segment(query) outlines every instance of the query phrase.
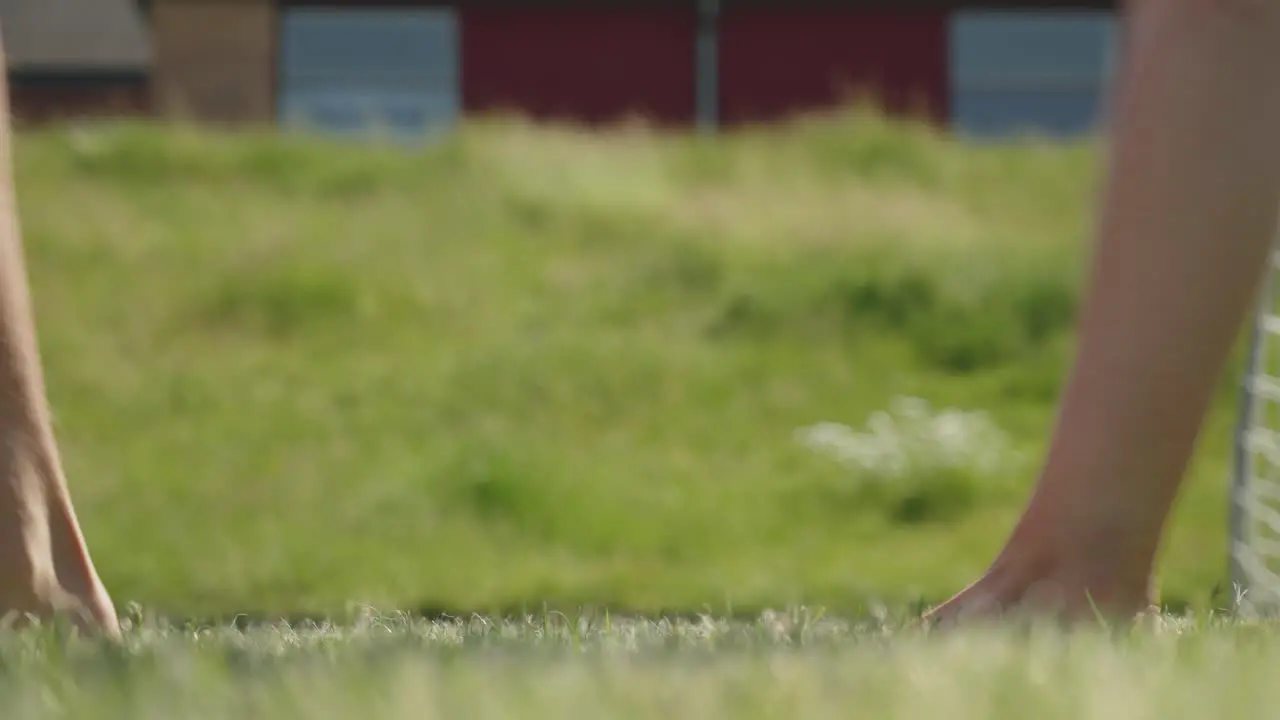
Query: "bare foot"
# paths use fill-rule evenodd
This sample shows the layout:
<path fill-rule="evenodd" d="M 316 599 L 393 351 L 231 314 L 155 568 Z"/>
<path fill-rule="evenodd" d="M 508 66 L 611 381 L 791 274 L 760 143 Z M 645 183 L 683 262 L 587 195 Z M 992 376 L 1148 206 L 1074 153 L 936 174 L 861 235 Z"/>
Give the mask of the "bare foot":
<path fill-rule="evenodd" d="M 41 498 L 37 492 L 13 494 L 0 493 L 0 575 L 0 616 L 5 627 L 22 627 L 33 618 L 45 622 L 57 619 L 68 620 L 84 634 L 119 638 L 120 630 L 113 602 L 94 567 L 67 495 L 54 492 L 52 498 Z M 0 484 L 0 488 L 24 485 L 20 482 L 12 485 Z"/>
<path fill-rule="evenodd" d="M 63 601 L 71 604 L 63 612 L 72 616 L 73 620 L 82 631 L 118 638 L 120 634 L 119 624 L 114 605 L 92 562 L 87 546 L 71 505 L 69 495 L 64 494 L 61 501 L 54 499 L 50 517 L 52 541 L 51 545 L 54 574 L 58 586 L 64 594 Z"/>
<path fill-rule="evenodd" d="M 0 626 L 7 628 L 19 628 L 29 625 L 32 619 L 42 622 L 62 620 L 69 621 L 83 635 L 120 639 L 120 629 L 114 606 L 101 581 L 95 576 L 84 578 L 71 587 L 65 586 L 56 579 L 55 573 L 44 569 L 14 577 L 6 577 L 7 582 L 0 589 Z"/>
<path fill-rule="evenodd" d="M 0 600 L 0 604 L 5 608 L 4 626 L 11 628 L 20 628 L 29 624 L 32 619 L 42 622 L 48 622 L 61 620 L 68 621 L 83 635 L 118 640 L 121 635 L 119 624 L 112 601 L 100 582 L 96 582 L 97 587 L 87 592 L 73 593 L 55 583 L 38 583 L 39 587 L 6 593 Z"/>
<path fill-rule="evenodd" d="M 49 607 L 53 614 L 67 616 L 83 634 L 97 636 L 104 636 L 111 639 L 119 639 L 121 635 L 116 609 L 104 585 L 95 573 L 91 576 L 82 578 L 74 584 L 70 583 L 60 585 L 62 593 L 58 605 Z"/>
<path fill-rule="evenodd" d="M 1094 541 L 1071 542 L 1069 537 L 1053 542 L 1015 533 L 1014 537 L 990 568 L 981 578 L 944 603 L 924 614 L 924 621 L 929 626 L 949 625 L 970 620 L 992 620 L 1011 613 L 1064 621 L 1131 620 L 1149 611 L 1153 604 L 1151 563 L 1116 563 L 1114 557 L 1079 552 L 1083 547 L 1100 545 Z"/>

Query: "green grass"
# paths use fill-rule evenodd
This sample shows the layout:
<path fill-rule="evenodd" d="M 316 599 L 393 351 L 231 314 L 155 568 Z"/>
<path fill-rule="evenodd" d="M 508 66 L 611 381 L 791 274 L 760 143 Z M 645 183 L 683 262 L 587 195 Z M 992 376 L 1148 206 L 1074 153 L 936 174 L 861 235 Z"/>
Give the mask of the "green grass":
<path fill-rule="evenodd" d="M 372 615 L 339 625 L 307 626 L 270 625 L 246 632 L 223 626 L 199 630 L 145 622 L 131 628 L 123 648 L 65 641 L 60 634 L 31 632 L 0 637 L 0 695 L 7 719 L 55 718 L 165 720 L 176 717 L 332 720 L 355 717 L 402 719 L 698 718 L 705 719 L 825 718 L 998 720 L 1053 719 L 1268 717 L 1280 701 L 1280 646 L 1275 625 L 1233 623 L 1216 618 L 1163 618 L 1145 629 L 1121 632 L 1089 627 L 1069 634 L 1045 627 L 978 629 L 929 636 L 903 631 L 893 621 L 844 622 L 800 610 L 737 623 L 710 617 L 678 622 L 553 615 L 504 620 L 479 616 L 435 622 Z"/>
<path fill-rule="evenodd" d="M 670 610 L 752 615 L 764 608 L 805 604 L 844 614 L 944 597 L 982 570 L 1005 537 L 1030 483 L 1068 358 L 1098 163 L 1091 146 L 1024 143 L 977 147 L 876 118 L 840 117 L 713 138 L 621 131 L 600 135 L 507 123 L 475 124 L 440 145 L 410 150 L 260 134 L 222 135 L 140 126 L 24 133 L 18 145 L 20 201 L 52 399 L 80 514 L 101 571 L 117 599 L 176 617 L 334 613 L 354 602 L 384 607 L 482 612 L 591 605 L 645 613 Z M 984 414 L 1009 438 L 1010 450 L 981 472 L 967 459 L 936 462 L 926 442 L 905 470 L 856 470 L 798 443 L 796 430 L 829 420 L 857 427 L 904 396 Z M 1208 606 L 1225 570 L 1225 465 L 1234 392 L 1228 377 L 1170 538 L 1162 582 L 1166 600 Z M 767 662 L 719 659 L 688 677 L 735 686 L 770 673 Z M 486 678 L 484 663 L 423 664 L 436 689 Z M 858 693 L 814 679 L 785 692 L 835 704 Z M 832 672 L 877 671 L 874 649 L 843 653 Z M 567 684 L 614 671 L 571 659 L 561 666 Z M 1026 666 L 972 670 L 995 673 L 1034 694 Z M 784 673 L 826 662 L 803 654 L 781 660 Z M 643 666 L 636 671 L 656 686 L 677 669 Z M 883 703 L 909 702 L 905 689 L 883 684 Z M 1183 664 L 1147 681 L 1177 687 Z M 640 713 L 660 707 L 662 695 L 634 700 Z M 532 679 L 519 663 L 494 672 Z M 619 684 L 592 692 L 632 695 Z"/>

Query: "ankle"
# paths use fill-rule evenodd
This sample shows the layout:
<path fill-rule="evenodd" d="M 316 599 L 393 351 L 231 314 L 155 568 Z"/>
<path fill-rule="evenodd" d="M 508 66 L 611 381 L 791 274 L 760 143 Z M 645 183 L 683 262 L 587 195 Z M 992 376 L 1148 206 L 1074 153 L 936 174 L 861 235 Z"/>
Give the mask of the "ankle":
<path fill-rule="evenodd" d="M 1032 504 L 1016 527 L 999 562 L 1044 575 L 1058 577 L 1091 591 L 1099 602 L 1109 604 L 1113 601 L 1126 606 L 1136 602 L 1148 602 L 1153 592 L 1153 574 L 1159 535 L 1139 526 L 1116 522 L 1108 516 L 1093 517 L 1062 513 L 1059 508 L 1043 508 Z"/>
<path fill-rule="evenodd" d="M 1036 490 L 1014 532 L 1015 539 L 1049 547 L 1064 562 L 1102 568 L 1112 568 L 1123 574 L 1148 573 L 1154 564 L 1173 499 L 1172 494 L 1141 492 L 1140 484 L 1127 482 L 1112 475 L 1082 474 L 1058 469 L 1051 463 L 1040 478 Z"/>

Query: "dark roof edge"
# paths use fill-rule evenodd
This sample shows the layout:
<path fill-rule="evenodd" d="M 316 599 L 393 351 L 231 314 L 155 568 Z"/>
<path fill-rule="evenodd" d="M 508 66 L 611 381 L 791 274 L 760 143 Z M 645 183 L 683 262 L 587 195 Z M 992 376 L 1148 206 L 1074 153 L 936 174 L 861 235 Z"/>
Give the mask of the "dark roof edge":
<path fill-rule="evenodd" d="M 51 87 L 75 87 L 89 85 L 133 85 L 147 82 L 149 78 L 148 70 L 138 68 L 125 68 L 78 67 L 68 66 L 66 67 L 15 67 L 8 70 L 8 78 L 11 85 Z"/>

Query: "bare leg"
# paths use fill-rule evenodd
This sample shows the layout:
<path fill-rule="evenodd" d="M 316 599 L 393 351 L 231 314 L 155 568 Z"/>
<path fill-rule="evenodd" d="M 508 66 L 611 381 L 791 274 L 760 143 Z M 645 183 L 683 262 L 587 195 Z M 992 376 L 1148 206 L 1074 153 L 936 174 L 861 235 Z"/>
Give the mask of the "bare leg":
<path fill-rule="evenodd" d="M 112 636 L 119 632 L 114 608 L 92 564 L 73 510 L 51 426 L 23 256 L 13 181 L 7 81 L 0 75 L 0 244 L 0 472 L 0 613 L 22 613 L 45 617 L 65 612 L 83 627 L 103 630 Z M 1 50 L 0 67 L 5 67 Z"/>
<path fill-rule="evenodd" d="M 1062 399 L 1057 427 L 1037 487 L 1008 544 L 983 578 L 929 615 L 943 621 L 1019 605 L 1086 618 L 1096 608 L 1109 614 L 1130 615 L 1148 606 L 1151 573 L 1165 523 L 1182 480 L 1217 380 L 1259 285 L 1280 207 L 1280 4 L 1270 0 L 1136 0 L 1131 3 L 1130 57 L 1116 110 L 1108 180 L 1102 206 L 1092 275 L 1082 314 L 1078 355 Z"/>

